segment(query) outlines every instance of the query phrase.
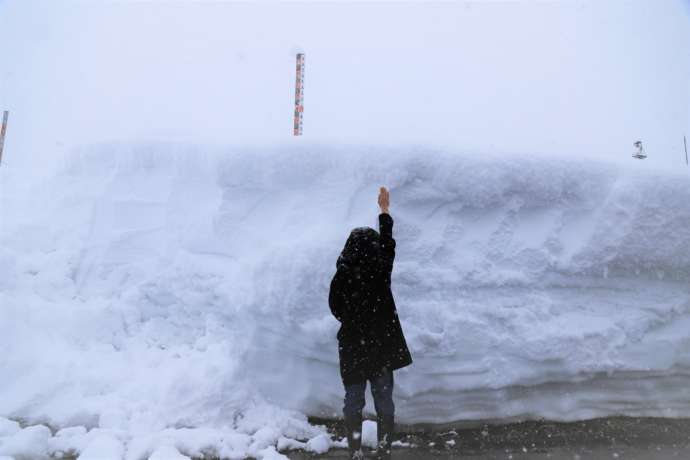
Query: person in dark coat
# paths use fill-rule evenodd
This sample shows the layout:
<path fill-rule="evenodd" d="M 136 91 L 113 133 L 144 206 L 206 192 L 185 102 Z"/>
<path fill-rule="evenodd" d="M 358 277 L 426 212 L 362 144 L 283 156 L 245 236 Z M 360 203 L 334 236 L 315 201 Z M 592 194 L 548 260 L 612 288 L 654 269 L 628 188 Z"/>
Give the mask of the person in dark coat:
<path fill-rule="evenodd" d="M 366 383 L 370 382 L 377 415 L 378 459 L 389 459 L 394 425 L 394 406 L 392 396 L 394 382 L 393 371 L 409 365 L 412 361 L 398 316 L 391 289 L 391 276 L 395 254 L 396 243 L 392 235 L 393 220 L 389 213 L 389 192 L 382 186 L 377 200 L 382 211 L 379 215 L 379 233 L 368 227 L 359 227 L 352 230 L 336 263 L 337 270 L 330 285 L 329 304 L 332 313 L 341 324 L 337 337 L 339 344 L 340 373 L 345 389 L 344 406 L 343 410 L 348 433 L 348 443 L 352 460 L 364 458 L 361 448 L 362 411 L 364 407 Z"/>

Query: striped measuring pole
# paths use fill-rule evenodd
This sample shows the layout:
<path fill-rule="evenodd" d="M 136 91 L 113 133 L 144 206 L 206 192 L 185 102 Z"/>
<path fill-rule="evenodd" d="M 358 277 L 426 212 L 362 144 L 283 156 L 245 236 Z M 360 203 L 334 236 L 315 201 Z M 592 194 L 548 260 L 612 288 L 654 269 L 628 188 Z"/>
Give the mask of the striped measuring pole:
<path fill-rule="evenodd" d="M 6 133 L 9 112 L 4 110 L 2 124 L 0 131 L 0 164 L 2 161 L 2 155 L 4 146 L 4 142 Z"/>
<path fill-rule="evenodd" d="M 304 108 L 303 104 L 304 90 L 304 75 L 305 55 L 301 53 L 296 54 L 296 74 L 295 97 L 294 124 L 294 135 L 299 136 L 303 134 L 303 114 Z"/>

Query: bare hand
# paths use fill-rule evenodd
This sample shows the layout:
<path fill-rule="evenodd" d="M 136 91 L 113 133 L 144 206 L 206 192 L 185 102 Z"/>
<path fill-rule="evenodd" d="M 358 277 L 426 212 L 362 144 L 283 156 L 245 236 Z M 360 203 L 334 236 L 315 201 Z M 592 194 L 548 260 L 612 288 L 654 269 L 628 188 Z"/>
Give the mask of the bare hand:
<path fill-rule="evenodd" d="M 390 198 L 389 191 L 384 187 L 380 187 L 378 199 L 378 204 L 381 209 L 381 213 L 388 213 L 388 209 L 390 204 Z"/>

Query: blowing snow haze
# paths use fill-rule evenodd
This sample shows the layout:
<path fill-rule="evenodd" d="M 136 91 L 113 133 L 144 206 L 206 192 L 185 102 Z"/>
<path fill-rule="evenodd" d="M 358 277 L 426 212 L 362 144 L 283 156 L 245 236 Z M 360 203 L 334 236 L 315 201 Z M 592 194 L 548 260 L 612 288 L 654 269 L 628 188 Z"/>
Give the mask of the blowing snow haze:
<path fill-rule="evenodd" d="M 390 188 L 396 254 L 390 287 L 414 364 L 394 371 L 397 424 L 526 420 L 575 421 L 616 416 L 690 418 L 690 191 L 682 146 L 683 133 L 688 134 L 690 3 L 677 1 L 588 2 L 365 3 L 35 2 L 0 0 L 0 110 L 11 111 L 0 175 L 0 457 L 141 460 L 204 457 L 286 460 L 289 448 L 321 453 L 347 445 L 307 416 L 339 420 L 344 397 L 339 374 L 338 322 L 329 309 L 329 285 L 350 229 L 377 223 L 379 186 Z M 293 137 L 295 53 L 306 54 L 304 137 Z M 641 138 L 649 159 L 632 159 L 633 142 Z M 375 446 L 378 432 L 362 429 L 362 443 Z"/>
<path fill-rule="evenodd" d="M 690 8 L 687 1 L 653 1 L 560 2 L 355 3 L 58 2 L 0 1 L 0 107 L 11 111 L 5 158 L 10 164 L 46 162 L 74 145 L 111 140 L 151 139 L 209 141 L 247 145 L 298 141 L 291 138 L 295 52 L 306 52 L 305 107 L 305 140 L 325 143 L 418 144 L 448 145 L 477 151 L 528 152 L 629 159 L 634 141 L 641 138 L 649 155 L 647 163 L 681 167 L 683 134 L 690 131 L 688 119 L 690 67 Z"/>

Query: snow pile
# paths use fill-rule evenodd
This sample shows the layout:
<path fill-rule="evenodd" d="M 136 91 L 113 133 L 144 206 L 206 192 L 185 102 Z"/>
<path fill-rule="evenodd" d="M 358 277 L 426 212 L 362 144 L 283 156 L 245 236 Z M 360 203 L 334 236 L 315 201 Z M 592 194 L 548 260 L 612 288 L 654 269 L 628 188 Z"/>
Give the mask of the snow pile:
<path fill-rule="evenodd" d="M 318 453 L 334 445 L 323 428 L 309 425 L 304 414 L 340 417 L 343 392 L 338 373 L 336 334 L 338 324 L 327 308 L 327 292 L 337 256 L 351 228 L 377 223 L 376 191 L 380 185 L 390 186 L 398 249 L 392 287 L 415 364 L 396 373 L 397 420 L 402 423 L 534 417 L 568 420 L 608 415 L 690 416 L 690 189 L 685 175 L 612 164 L 528 156 L 482 156 L 421 149 L 327 148 L 316 146 L 246 150 L 194 145 L 136 144 L 92 146 L 72 154 L 61 170 L 34 184 L 23 170 L 0 167 L 0 305 L 0 416 L 74 430 L 53 436 L 43 431 L 23 435 L 45 439 L 47 453 L 58 444 L 84 454 L 102 445 L 131 459 L 198 454 L 206 449 L 235 459 L 247 454 L 270 459 L 276 449 L 309 448 Z M 0 455 L 10 455 L 15 432 L 0 436 Z"/>
<path fill-rule="evenodd" d="M 20 459 L 35 460 L 78 455 L 80 460 L 135 460 L 139 459 L 160 460 L 178 460 L 209 457 L 216 458 L 241 459 L 249 456 L 260 459 L 287 459 L 278 450 L 302 449 L 314 453 L 322 453 L 333 447 L 346 447 L 345 440 L 335 441 L 326 433 L 318 433 L 306 442 L 300 442 L 282 435 L 301 436 L 320 431 L 303 422 L 297 424 L 307 426 L 305 431 L 296 432 L 288 427 L 273 427 L 269 419 L 261 419 L 261 429 L 248 431 L 244 426 L 215 428 L 171 428 L 155 431 L 130 432 L 120 429 L 95 427 L 88 431 L 82 425 L 60 429 L 53 435 L 48 427 L 39 424 L 21 428 L 16 422 L 0 417 L 0 424 L 10 429 L 0 430 L 0 460 L 4 455 Z"/>

